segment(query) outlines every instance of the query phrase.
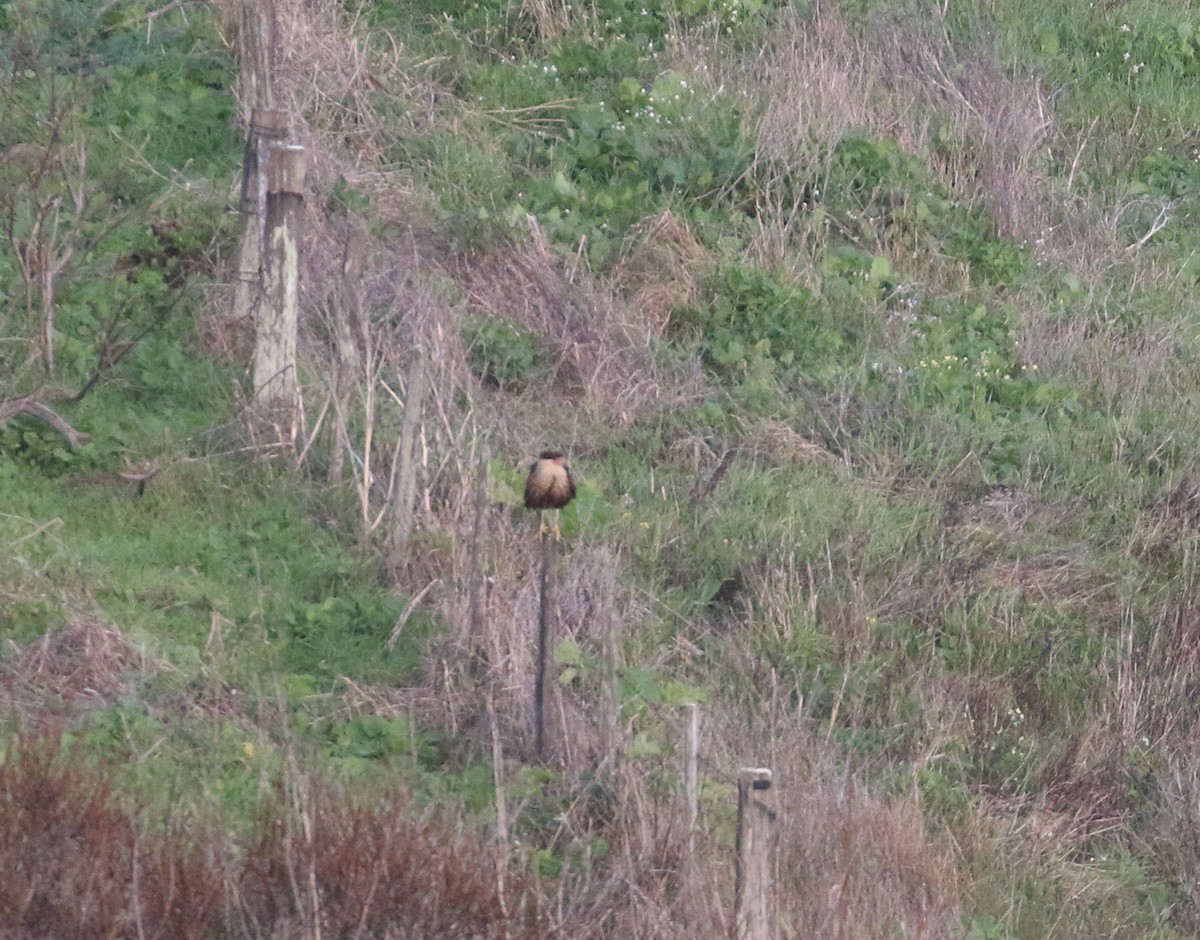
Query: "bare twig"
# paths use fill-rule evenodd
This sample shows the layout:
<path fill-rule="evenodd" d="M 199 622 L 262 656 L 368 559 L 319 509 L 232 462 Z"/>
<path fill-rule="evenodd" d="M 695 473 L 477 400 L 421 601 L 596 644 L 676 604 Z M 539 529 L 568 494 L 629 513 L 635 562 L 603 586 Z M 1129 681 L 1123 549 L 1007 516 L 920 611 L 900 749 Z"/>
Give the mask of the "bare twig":
<path fill-rule="evenodd" d="M 385 645 L 388 652 L 393 651 L 405 625 L 421 601 L 435 585 L 439 583 L 439 579 L 434 579 L 413 596 L 393 627 Z"/>
<path fill-rule="evenodd" d="M 1089 135 L 1093 132 L 1100 118 L 1096 116 L 1086 131 L 1081 132 L 1079 138 L 1079 144 L 1075 155 L 1072 162 L 1066 185 L 1067 192 L 1070 192 L 1073 187 L 1073 182 L 1077 172 L 1079 163 L 1087 143 Z"/>
<path fill-rule="evenodd" d="M 1156 234 L 1164 228 L 1171 220 L 1175 203 L 1169 203 L 1160 207 L 1160 211 L 1147 232 L 1139 239 L 1127 247 L 1126 251 L 1133 251 L 1142 247 Z"/>
<path fill-rule="evenodd" d="M 63 524 L 63 519 L 56 517 L 11 542 L 8 546 L 10 549 L 27 540 L 34 538 L 44 532 Z"/>

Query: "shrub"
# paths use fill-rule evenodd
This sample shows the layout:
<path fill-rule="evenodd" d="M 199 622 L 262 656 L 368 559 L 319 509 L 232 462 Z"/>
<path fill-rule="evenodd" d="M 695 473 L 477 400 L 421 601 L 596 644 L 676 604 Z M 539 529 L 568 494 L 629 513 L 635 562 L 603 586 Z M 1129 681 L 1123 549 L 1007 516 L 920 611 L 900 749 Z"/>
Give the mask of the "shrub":
<path fill-rule="evenodd" d="M 707 368 L 721 379 L 736 382 L 764 371 L 786 376 L 802 373 L 822 377 L 838 372 L 856 341 L 852 323 L 830 315 L 827 305 L 809 290 L 756 267 L 736 263 L 723 266 L 711 276 L 699 294 L 704 299 L 676 313 L 671 321 L 672 339 L 696 344 Z"/>
<path fill-rule="evenodd" d="M 463 330 L 463 340 L 467 347 L 470 366 L 480 381 L 506 389 L 528 381 L 532 378 L 539 364 L 538 350 L 534 336 L 519 331 L 506 320 L 495 316 L 480 316 L 469 322 Z"/>

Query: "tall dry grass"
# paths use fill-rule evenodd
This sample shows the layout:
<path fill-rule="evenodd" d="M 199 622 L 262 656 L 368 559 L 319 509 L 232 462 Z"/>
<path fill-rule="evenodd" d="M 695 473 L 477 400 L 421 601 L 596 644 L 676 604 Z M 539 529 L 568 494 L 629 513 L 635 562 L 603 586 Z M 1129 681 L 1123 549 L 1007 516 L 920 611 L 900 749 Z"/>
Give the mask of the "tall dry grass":
<path fill-rule="evenodd" d="M 498 882 L 496 850 L 457 826 L 415 809 L 401 789 L 360 797 L 297 772 L 286 776 L 279 790 L 263 799 L 260 820 L 248 835 L 222 831 L 199 818 L 153 821 L 116 787 L 108 770 L 85 757 L 80 748 L 65 745 L 61 727 L 10 735 L 0 765 L 0 862 L 6 874 L 0 885 L 0 929 L 9 937 L 149 938 L 354 936 L 380 938 L 517 938 L 538 936 L 537 916 L 521 878 Z"/>

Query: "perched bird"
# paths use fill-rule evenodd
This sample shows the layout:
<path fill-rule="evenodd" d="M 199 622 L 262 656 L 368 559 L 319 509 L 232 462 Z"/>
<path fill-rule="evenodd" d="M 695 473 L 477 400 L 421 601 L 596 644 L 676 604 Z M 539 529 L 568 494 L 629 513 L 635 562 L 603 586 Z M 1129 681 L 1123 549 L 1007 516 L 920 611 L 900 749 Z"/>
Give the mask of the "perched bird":
<path fill-rule="evenodd" d="M 524 493 L 524 504 L 526 508 L 539 510 L 556 509 L 554 531 L 556 538 L 560 536 L 557 513 L 576 496 L 576 488 L 563 454 L 556 451 L 543 451 L 531 466 Z M 546 531 L 544 519 L 539 528 L 539 537 Z"/>

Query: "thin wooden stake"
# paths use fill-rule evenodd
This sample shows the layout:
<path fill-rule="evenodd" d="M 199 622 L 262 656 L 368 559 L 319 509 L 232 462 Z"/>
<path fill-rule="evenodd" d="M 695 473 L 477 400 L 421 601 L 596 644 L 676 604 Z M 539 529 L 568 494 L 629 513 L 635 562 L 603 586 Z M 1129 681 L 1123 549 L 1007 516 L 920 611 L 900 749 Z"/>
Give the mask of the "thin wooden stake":
<path fill-rule="evenodd" d="M 481 674 L 488 661 L 485 639 L 485 576 L 482 555 L 482 548 L 486 535 L 488 481 L 490 469 L 490 448 L 484 445 L 479 455 L 475 471 L 473 502 L 473 518 L 468 566 L 468 643 L 471 675 L 476 676 Z"/>
<path fill-rule="evenodd" d="M 775 796 L 772 787 L 772 770 L 765 768 L 744 768 L 738 774 L 737 857 L 736 866 L 735 905 L 735 940 L 775 940 L 774 862 L 777 814 Z"/>
<path fill-rule="evenodd" d="M 685 785 L 688 814 L 688 856 L 690 861 L 694 858 L 695 838 L 698 816 L 698 770 L 700 715 L 698 703 L 692 702 L 688 704 L 689 713 L 685 779 Z"/>
<path fill-rule="evenodd" d="M 544 703 L 545 681 L 551 636 L 552 599 L 554 558 L 557 540 L 551 532 L 542 532 L 542 565 L 540 577 L 540 597 L 534 694 L 535 742 L 536 753 L 539 760 L 545 757 L 545 712 Z"/>

